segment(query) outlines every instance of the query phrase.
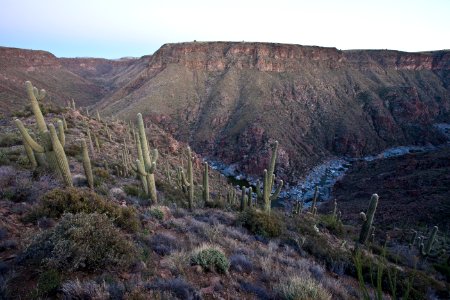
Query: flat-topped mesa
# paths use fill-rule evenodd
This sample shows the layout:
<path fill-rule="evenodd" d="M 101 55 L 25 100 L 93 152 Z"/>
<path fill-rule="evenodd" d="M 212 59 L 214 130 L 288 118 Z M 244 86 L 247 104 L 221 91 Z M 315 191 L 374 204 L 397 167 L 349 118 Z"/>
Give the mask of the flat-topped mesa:
<path fill-rule="evenodd" d="M 167 64 L 180 63 L 190 69 L 212 71 L 222 71 L 231 65 L 240 69 L 255 69 L 261 71 L 283 72 L 297 69 L 299 63 L 305 60 L 318 61 L 324 61 L 335 67 L 342 59 L 342 52 L 334 48 L 327 48 L 312 46 L 305 46 L 289 44 L 263 43 L 243 42 L 194 42 L 190 43 L 165 44 L 154 54 L 150 63 L 149 68 L 154 69 L 164 68 Z"/>
<path fill-rule="evenodd" d="M 21 67 L 28 68 L 47 67 L 60 68 L 61 64 L 56 56 L 49 52 L 45 51 L 37 50 L 33 50 L 14 48 L 4 47 L 0 47 L 0 67 L 4 67 L 19 68 Z"/>
<path fill-rule="evenodd" d="M 314 64 L 326 66 L 330 68 L 351 67 L 364 70 L 368 68 L 376 67 L 411 70 L 427 69 L 431 70 L 450 69 L 449 61 L 450 51 L 419 52 L 413 53 L 388 50 L 340 50 L 333 48 L 289 44 L 242 42 L 190 42 L 188 43 L 165 44 L 154 54 L 149 65 L 149 70 L 158 70 L 163 69 L 169 64 L 181 64 L 192 70 L 222 71 L 231 65 L 240 69 L 255 69 L 260 71 L 279 72 L 287 72 L 297 70 L 304 64 Z"/>

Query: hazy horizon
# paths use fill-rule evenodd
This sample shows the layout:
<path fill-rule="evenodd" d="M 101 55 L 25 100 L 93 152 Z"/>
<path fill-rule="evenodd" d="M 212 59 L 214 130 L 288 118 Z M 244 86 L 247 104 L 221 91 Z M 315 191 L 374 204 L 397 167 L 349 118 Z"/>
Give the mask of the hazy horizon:
<path fill-rule="evenodd" d="M 94 57 L 114 59 L 125 57 L 139 57 L 152 54 L 165 43 L 191 42 L 195 40 L 204 42 L 225 41 L 237 42 L 241 41 L 296 44 L 308 46 L 335 47 L 342 50 L 361 49 L 384 49 L 414 52 L 450 49 L 450 39 L 447 38 L 450 32 L 450 1 L 441 0 L 417 1 L 337 1 L 325 0 L 316 2 L 281 0 L 276 2 L 260 1 L 240 1 L 234 0 L 215 2 L 200 0 L 187 2 L 176 0 L 162 2 L 141 0 L 119 1 L 68 1 L 42 0 L 37 7 L 34 1 L 4 0 L 0 14 L 0 46 L 49 51 L 58 57 Z"/>

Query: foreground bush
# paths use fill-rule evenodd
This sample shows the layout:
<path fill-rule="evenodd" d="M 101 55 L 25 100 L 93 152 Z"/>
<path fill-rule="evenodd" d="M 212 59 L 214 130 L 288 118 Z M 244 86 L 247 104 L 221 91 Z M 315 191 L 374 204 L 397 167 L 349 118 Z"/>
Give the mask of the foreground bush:
<path fill-rule="evenodd" d="M 47 268 L 53 268 L 66 271 L 86 270 L 93 271 L 107 269 L 114 267 L 128 267 L 136 251 L 135 247 L 128 241 L 123 233 L 118 229 L 114 225 L 106 215 L 97 213 L 89 214 L 82 213 L 73 215 L 69 213 L 64 215 L 59 224 L 53 228 L 43 232 L 34 237 L 29 245 L 25 250 L 23 254 L 23 260 L 33 264 L 42 265 Z"/>
<path fill-rule="evenodd" d="M 283 279 L 275 288 L 276 294 L 277 292 L 278 299 L 293 300 L 328 300 L 332 298 L 328 291 L 323 288 L 319 283 L 308 277 L 294 276 L 289 278 Z"/>
<path fill-rule="evenodd" d="M 57 188 L 47 193 L 42 196 L 39 203 L 27 217 L 26 220 L 34 222 L 43 217 L 55 218 L 59 218 L 65 213 L 94 213 L 105 214 L 114 221 L 116 225 L 126 230 L 133 232 L 139 228 L 139 220 L 136 211 L 131 207 L 123 207 L 117 204 L 108 201 L 103 197 L 90 190 L 74 188 L 69 188 L 63 189 Z"/>
<path fill-rule="evenodd" d="M 281 235 L 282 231 L 283 225 L 278 216 L 273 212 L 269 214 L 265 212 L 253 209 L 248 209 L 239 216 L 239 222 L 246 228 L 253 233 L 259 235 L 266 237 L 276 237 Z"/>
<path fill-rule="evenodd" d="M 217 247 L 210 245 L 203 245 L 198 248 L 194 250 L 191 256 L 191 263 L 195 265 L 201 265 L 204 269 L 212 271 L 215 270 L 220 273 L 225 273 L 228 271 L 230 264 L 227 258 L 221 249 Z"/>

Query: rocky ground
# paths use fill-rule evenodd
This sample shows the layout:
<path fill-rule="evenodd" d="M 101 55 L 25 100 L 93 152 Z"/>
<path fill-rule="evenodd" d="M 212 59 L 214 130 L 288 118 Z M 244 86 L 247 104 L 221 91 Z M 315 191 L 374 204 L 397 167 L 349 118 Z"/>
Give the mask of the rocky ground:
<path fill-rule="evenodd" d="M 73 109 L 60 109 L 44 115 L 47 122 L 53 122 L 64 115 L 68 125 L 65 149 L 76 187 L 64 188 L 62 182 L 50 172 L 40 168 L 32 170 L 25 154 L 20 137 L 11 119 L 3 120 L 0 140 L 0 298 L 43 299 L 361 299 L 362 293 L 357 280 L 353 257 L 354 244 L 361 225 L 346 222 L 346 217 L 352 213 L 338 203 L 344 217 L 344 225 L 327 211 L 316 216 L 305 211 L 295 215 L 288 211 L 275 209 L 268 215 L 255 208 L 241 212 L 239 200 L 228 202 L 225 195 L 232 188 L 218 172 L 210 170 L 210 187 L 211 203 L 205 204 L 201 197 L 201 157 L 195 154 L 195 201 L 193 210 L 187 210 L 186 197 L 177 184 L 175 169 L 179 166 L 186 167 L 185 144 L 178 142 L 150 121 L 146 122 L 148 139 L 152 148 L 157 147 L 160 153 L 155 176 L 159 202 L 151 203 L 142 193 L 139 180 L 133 175 L 121 176 L 114 170 L 122 164 L 120 157 L 125 141 L 132 156 L 136 157 L 135 145 L 128 133 L 129 125 L 122 121 L 108 120 L 99 121 Z M 447 256 L 422 258 L 415 247 L 409 248 L 405 238 L 410 231 L 398 231 L 386 244 L 389 253 L 380 256 L 384 238 L 377 238 L 372 244 L 362 247 L 362 267 L 371 293 L 369 271 L 373 266 L 384 265 L 383 293 L 387 298 L 392 291 L 389 285 L 388 275 L 400 271 L 396 280 L 398 297 L 408 290 L 408 279 L 414 279 L 410 296 L 415 299 L 449 297 Z M 93 190 L 88 189 L 84 180 L 79 139 L 84 137 L 87 125 L 100 141 L 100 148 L 90 153 L 94 168 L 95 186 Z M 29 129 L 34 126 L 34 118 L 24 110 L 20 117 Z M 435 158 L 436 167 L 445 165 L 443 153 L 440 162 Z M 376 212 L 375 220 L 382 219 L 382 213 Z M 105 130 L 106 126 L 112 135 L 110 140 Z"/>

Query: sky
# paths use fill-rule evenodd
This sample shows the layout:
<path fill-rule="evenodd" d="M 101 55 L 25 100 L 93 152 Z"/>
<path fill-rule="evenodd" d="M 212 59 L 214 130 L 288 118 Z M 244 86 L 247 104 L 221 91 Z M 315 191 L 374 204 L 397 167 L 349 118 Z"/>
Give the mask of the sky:
<path fill-rule="evenodd" d="M 267 42 L 334 47 L 341 49 L 392 49 L 412 52 L 432 50 L 450 49 L 450 0 L 311 0 L 307 1 L 301 0 L 229 0 L 225 1 L 205 0 L 129 0 L 125 1 L 107 0 L 0 0 L 0 46 L 14 47 L 49 51 L 59 57 L 102 57 L 111 59 L 130 56 L 137 57 L 154 53 L 162 44 L 195 41 L 230 41 Z"/>

